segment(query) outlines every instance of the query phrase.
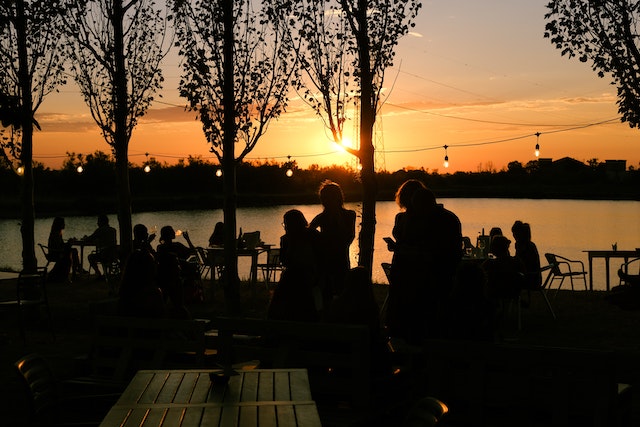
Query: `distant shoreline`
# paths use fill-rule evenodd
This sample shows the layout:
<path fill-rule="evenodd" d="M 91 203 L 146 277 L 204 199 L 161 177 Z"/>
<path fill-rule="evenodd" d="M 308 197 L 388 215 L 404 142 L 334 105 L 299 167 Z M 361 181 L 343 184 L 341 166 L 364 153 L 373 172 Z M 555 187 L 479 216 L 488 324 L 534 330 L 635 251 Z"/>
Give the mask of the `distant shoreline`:
<path fill-rule="evenodd" d="M 603 192 L 579 192 L 557 189 L 553 192 L 541 191 L 523 193 L 519 191 L 496 191 L 497 189 L 482 189 L 433 189 L 438 198 L 532 199 L 575 200 L 615 201 L 640 201 L 640 194 L 627 192 L 603 194 Z M 55 216 L 77 216 L 94 215 L 105 212 L 117 212 L 117 202 L 107 197 L 80 198 L 76 197 L 67 197 L 63 198 L 49 198 L 45 200 L 36 200 L 36 218 Z M 132 213 L 156 212 L 161 211 L 223 209 L 222 196 L 189 194 L 180 195 L 133 198 Z M 238 194 L 238 208 L 285 205 L 302 205 L 319 203 L 317 194 L 299 194 L 295 195 L 273 194 L 254 194 Z M 11 201 L 0 199 L 0 219 L 21 219 L 21 208 L 15 199 Z M 394 201 L 394 194 L 387 192 L 380 192 L 377 202 Z M 358 194 L 348 194 L 344 195 L 348 202 L 357 202 L 361 200 Z"/>

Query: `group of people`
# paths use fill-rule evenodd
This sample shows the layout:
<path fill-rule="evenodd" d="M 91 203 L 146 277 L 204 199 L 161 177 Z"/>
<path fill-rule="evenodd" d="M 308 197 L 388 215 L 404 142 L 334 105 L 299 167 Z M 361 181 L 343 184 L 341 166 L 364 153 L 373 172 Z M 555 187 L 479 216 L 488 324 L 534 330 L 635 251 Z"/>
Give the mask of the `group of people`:
<path fill-rule="evenodd" d="M 99 215 L 97 221 L 97 227 L 91 235 L 87 235 L 80 239 L 72 238 L 65 241 L 63 237 L 63 233 L 66 225 L 63 217 L 55 217 L 51 227 L 47 245 L 48 249 L 47 258 L 49 262 L 53 262 L 54 266 L 48 276 L 48 280 L 53 282 L 72 281 L 76 279 L 78 273 L 83 273 L 78 251 L 73 245 L 80 243 L 87 245 L 92 245 L 96 247 L 95 251 L 88 255 L 89 266 L 96 272 L 98 280 L 104 278 L 104 274 L 100 269 L 99 264 L 105 264 L 117 258 L 117 234 L 115 228 L 110 227 L 108 215 Z"/>

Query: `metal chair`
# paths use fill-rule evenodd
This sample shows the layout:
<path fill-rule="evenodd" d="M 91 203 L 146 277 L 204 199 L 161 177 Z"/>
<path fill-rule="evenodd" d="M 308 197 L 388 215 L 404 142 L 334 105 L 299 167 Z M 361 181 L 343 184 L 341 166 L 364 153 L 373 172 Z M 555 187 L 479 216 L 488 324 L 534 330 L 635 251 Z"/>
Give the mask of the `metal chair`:
<path fill-rule="evenodd" d="M 47 269 L 51 262 L 55 262 L 55 260 L 51 259 L 48 246 L 38 243 L 38 245 L 40 248 L 44 256 L 44 257 L 47 262 L 45 266 Z"/>
<path fill-rule="evenodd" d="M 276 283 L 276 278 L 277 272 L 282 272 L 284 268 L 281 262 L 280 257 L 280 248 L 270 248 L 267 252 L 267 259 L 266 263 L 257 264 L 257 268 L 262 271 L 263 277 L 267 290 L 269 290 L 269 285 L 271 282 Z"/>
<path fill-rule="evenodd" d="M 26 343 L 26 338 L 25 323 L 28 310 L 37 310 L 43 305 L 47 319 L 47 323 L 54 341 L 55 341 L 55 336 L 46 289 L 47 271 L 46 267 L 41 267 L 34 273 L 29 273 L 21 272 L 16 281 L 16 300 L 0 301 L 0 309 L 15 309 L 18 314 L 18 321 L 21 337 L 24 343 Z"/>
<path fill-rule="evenodd" d="M 584 282 L 585 290 L 588 290 L 586 278 L 587 273 L 584 268 L 584 263 L 579 260 L 573 260 L 551 253 L 545 253 L 545 258 L 551 267 L 550 271 L 551 271 L 548 284 L 550 290 L 555 280 L 559 280 L 560 282 L 554 296 L 556 296 L 566 278 L 570 278 L 571 287 L 574 291 L 574 278 L 580 279 Z"/>
<path fill-rule="evenodd" d="M 391 280 L 390 279 L 391 271 L 391 267 L 392 267 L 391 263 L 383 262 L 381 266 L 384 272 L 390 287 Z M 389 294 L 389 290 L 387 290 L 387 294 L 380 309 L 379 316 L 380 314 L 381 321 L 384 317 L 384 314 L 387 308 L 388 304 Z"/>
<path fill-rule="evenodd" d="M 640 284 L 640 258 L 636 258 L 623 263 L 620 267 L 618 271 L 618 275 L 620 279 L 619 285 L 636 285 Z M 629 272 L 629 268 L 631 264 L 635 264 L 632 267 L 638 266 L 638 271 L 635 275 Z"/>

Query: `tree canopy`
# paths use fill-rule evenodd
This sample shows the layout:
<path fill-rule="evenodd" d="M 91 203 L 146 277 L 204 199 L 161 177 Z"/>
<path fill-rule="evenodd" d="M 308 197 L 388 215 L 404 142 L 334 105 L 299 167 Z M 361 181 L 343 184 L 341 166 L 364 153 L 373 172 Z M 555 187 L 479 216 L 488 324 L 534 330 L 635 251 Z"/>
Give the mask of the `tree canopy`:
<path fill-rule="evenodd" d="M 571 58 L 576 57 L 582 62 L 590 62 L 592 68 L 600 77 L 611 76 L 613 84 L 617 86 L 618 108 L 623 122 L 627 122 L 631 128 L 640 127 L 640 35 L 639 31 L 640 1 L 598 0 L 554 0 L 547 4 L 548 13 L 544 16 L 547 21 L 544 34 L 561 53 Z"/>

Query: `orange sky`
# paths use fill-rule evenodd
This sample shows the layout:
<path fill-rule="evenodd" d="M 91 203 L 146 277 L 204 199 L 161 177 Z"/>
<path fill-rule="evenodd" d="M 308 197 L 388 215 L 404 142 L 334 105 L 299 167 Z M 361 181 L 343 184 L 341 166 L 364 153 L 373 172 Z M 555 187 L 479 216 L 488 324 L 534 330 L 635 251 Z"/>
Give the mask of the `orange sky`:
<path fill-rule="evenodd" d="M 515 160 L 525 163 L 534 159 L 535 133 L 540 132 L 541 157 L 557 159 L 567 156 L 583 161 L 591 159 L 626 159 L 627 165 L 640 166 L 640 150 L 636 149 L 639 132 L 617 121 L 616 90 L 607 79 L 599 79 L 587 64 L 565 58 L 543 37 L 546 0 L 434 0 L 425 2 L 413 32 L 401 40 L 394 67 L 388 70 L 385 83 L 387 96 L 377 127 L 380 166 L 393 170 L 409 167 L 443 171 L 444 145 L 448 145 L 449 172 L 505 167 L 508 162 Z M 161 162 L 173 163 L 179 158 L 195 155 L 211 158 L 199 123 L 180 107 L 186 101 L 178 97 L 176 89 L 180 75 L 177 58 L 166 60 L 162 103 L 156 103 L 134 132 L 130 147 L 130 158 L 133 163 L 144 162 L 146 152 Z M 48 97 L 36 117 L 43 129 L 34 136 L 34 158 L 55 169 L 61 165 L 67 151 L 90 153 L 96 150 L 109 151 L 75 86 L 70 84 L 58 94 Z M 312 164 L 355 164 L 353 158 L 330 141 L 320 121 L 305 106 L 293 100 L 290 110 L 271 126 L 249 158 L 285 161 L 289 154 L 302 168 Z"/>

